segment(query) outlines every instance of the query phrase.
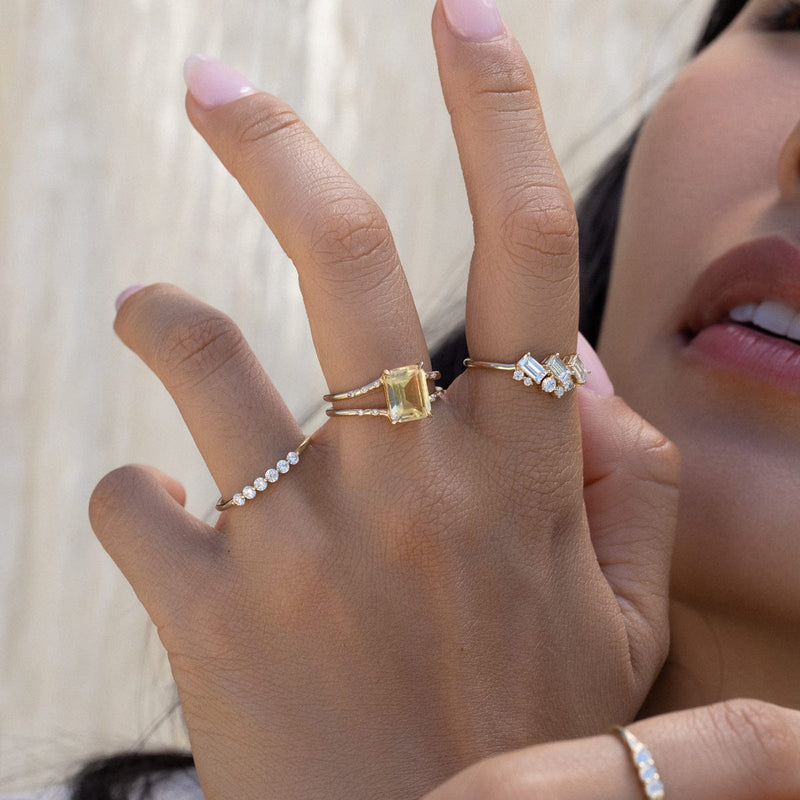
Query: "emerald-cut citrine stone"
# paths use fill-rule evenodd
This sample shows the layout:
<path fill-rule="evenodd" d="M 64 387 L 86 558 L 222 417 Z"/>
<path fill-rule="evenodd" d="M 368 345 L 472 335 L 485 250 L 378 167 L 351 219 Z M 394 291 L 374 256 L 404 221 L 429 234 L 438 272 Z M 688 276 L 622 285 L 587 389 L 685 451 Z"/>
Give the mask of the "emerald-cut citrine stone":
<path fill-rule="evenodd" d="M 394 424 L 407 422 L 426 418 L 431 416 L 431 404 L 425 371 L 419 365 L 412 365 L 384 371 L 382 379 L 386 395 L 390 421 Z"/>

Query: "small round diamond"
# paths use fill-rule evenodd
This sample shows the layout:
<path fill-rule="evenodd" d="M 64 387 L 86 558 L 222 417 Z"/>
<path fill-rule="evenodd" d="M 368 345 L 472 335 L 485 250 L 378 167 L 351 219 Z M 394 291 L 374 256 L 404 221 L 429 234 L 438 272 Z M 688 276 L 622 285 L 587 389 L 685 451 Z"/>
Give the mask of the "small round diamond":
<path fill-rule="evenodd" d="M 534 384 L 531 378 L 525 378 L 523 382 L 526 387 L 530 387 Z"/>
<path fill-rule="evenodd" d="M 234 505 L 238 506 L 242 506 L 246 503 L 246 499 L 243 494 L 238 493 L 233 496 L 232 501 Z"/>
<path fill-rule="evenodd" d="M 263 477 L 259 477 L 255 479 L 253 486 L 256 490 L 260 492 L 265 490 L 267 488 L 268 484 L 267 480 Z"/>
<path fill-rule="evenodd" d="M 293 451 L 288 454 L 286 460 L 290 465 L 295 465 L 299 463 L 299 454 Z"/>
<path fill-rule="evenodd" d="M 247 486 L 241 491 L 245 498 L 249 499 L 253 499 L 256 495 L 256 489 L 252 486 Z"/>
<path fill-rule="evenodd" d="M 525 377 L 524 372 L 521 370 L 516 370 L 513 375 L 513 379 L 517 381 L 522 381 Z"/>
<path fill-rule="evenodd" d="M 555 389 L 554 394 L 559 399 L 563 397 L 565 393 L 565 389 L 560 386 Z"/>
<path fill-rule="evenodd" d="M 378 416 L 380 412 L 376 409 L 375 409 L 371 411 L 372 416 Z"/>
<path fill-rule="evenodd" d="M 364 415 L 364 411 L 360 409 L 358 411 L 358 416 L 362 416 Z"/>
<path fill-rule="evenodd" d="M 277 469 L 280 474 L 285 474 L 289 471 L 290 467 L 289 463 L 284 460 L 279 460 L 276 466 Z"/>
<path fill-rule="evenodd" d="M 275 469 L 269 469 L 265 474 L 266 480 L 270 483 L 275 483 L 279 478 L 279 472 Z"/>
<path fill-rule="evenodd" d="M 557 387 L 557 384 L 554 378 L 548 377 L 542 381 L 541 386 L 542 390 L 546 392 L 551 393 L 555 391 Z"/>

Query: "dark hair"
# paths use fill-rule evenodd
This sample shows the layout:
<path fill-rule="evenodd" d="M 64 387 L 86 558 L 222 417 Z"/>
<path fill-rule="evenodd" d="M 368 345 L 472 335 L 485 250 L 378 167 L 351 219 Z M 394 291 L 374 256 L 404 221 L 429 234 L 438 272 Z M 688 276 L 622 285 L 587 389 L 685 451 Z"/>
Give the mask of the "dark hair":
<path fill-rule="evenodd" d="M 580 233 L 579 247 L 580 259 L 580 331 L 594 347 L 598 339 L 604 310 L 613 257 L 614 243 L 626 173 L 640 129 L 641 124 L 601 166 L 576 207 Z M 468 356 L 464 329 L 462 325 L 449 336 L 437 350 L 432 359 L 442 373 L 441 385 L 446 386 L 463 371 L 462 361 Z M 698 53 L 717 37 L 735 18 L 748 0 L 718 0 L 701 35 L 697 41 L 693 52 Z"/>
<path fill-rule="evenodd" d="M 601 324 L 613 254 L 614 241 L 625 176 L 639 128 L 605 162 L 577 206 L 580 229 L 581 289 L 580 328 L 589 341 L 595 345 Z M 72 800 L 149 800 L 155 785 L 177 771 L 191 768 L 194 763 L 190 754 L 166 753 L 127 753 L 97 760 L 87 764 L 72 780 Z M 447 386 L 463 369 L 462 361 L 468 356 L 464 329 L 462 325 L 437 349 L 433 360 L 442 374 L 441 384 Z M 719 35 L 733 20 L 745 5 L 747 0 L 718 0 L 696 45 L 695 52 L 699 52 Z"/>
<path fill-rule="evenodd" d="M 153 789 L 160 783 L 175 775 L 178 771 L 191 769 L 195 766 L 191 754 L 165 751 L 149 753 L 134 752 L 122 753 L 88 762 L 71 781 L 72 791 L 71 800 L 147 800 L 152 797 Z"/>

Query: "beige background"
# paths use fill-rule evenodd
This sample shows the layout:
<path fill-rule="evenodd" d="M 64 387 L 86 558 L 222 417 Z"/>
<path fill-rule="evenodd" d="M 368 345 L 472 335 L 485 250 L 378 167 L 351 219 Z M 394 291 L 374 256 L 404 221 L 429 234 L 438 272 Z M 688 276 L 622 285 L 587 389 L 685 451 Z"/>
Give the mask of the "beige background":
<path fill-rule="evenodd" d="M 174 697 L 165 659 L 136 599 L 94 539 L 87 522 L 86 505 L 92 486 L 103 473 L 128 460 L 153 463 L 186 482 L 191 510 L 207 516 L 217 493 L 164 390 L 112 334 L 114 296 L 132 282 L 172 281 L 223 309 L 237 319 L 299 419 L 312 417 L 323 391 L 292 269 L 235 183 L 220 167 L 184 117 L 181 65 L 195 51 L 219 55 L 269 90 L 292 102 L 336 156 L 381 203 L 391 223 L 432 342 L 459 312 L 470 245 L 470 225 L 428 35 L 431 0 L 2 0 L 0 16 L 0 436 L 0 487 L 4 512 L 0 540 L 0 791 L 62 775 L 76 759 L 145 740 Z M 501 10 L 533 61 L 556 150 L 575 189 L 645 107 L 682 58 L 711 0 L 499 0 Z M 179 720 L 160 727 L 151 743 L 182 742 Z"/>

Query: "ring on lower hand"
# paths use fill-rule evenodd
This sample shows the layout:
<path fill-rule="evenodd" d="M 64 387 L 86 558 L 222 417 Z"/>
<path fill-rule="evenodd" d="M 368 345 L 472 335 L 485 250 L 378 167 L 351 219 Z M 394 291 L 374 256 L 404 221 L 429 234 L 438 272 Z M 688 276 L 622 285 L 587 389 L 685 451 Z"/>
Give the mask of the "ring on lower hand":
<path fill-rule="evenodd" d="M 665 800 L 665 790 L 651 753 L 647 747 L 632 733 L 627 728 L 620 726 L 614 726 L 608 732 L 620 737 L 629 750 L 633 767 L 636 772 L 645 796 L 649 800 Z"/>

